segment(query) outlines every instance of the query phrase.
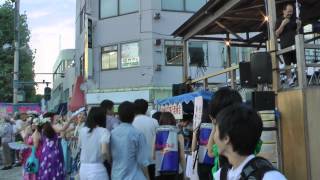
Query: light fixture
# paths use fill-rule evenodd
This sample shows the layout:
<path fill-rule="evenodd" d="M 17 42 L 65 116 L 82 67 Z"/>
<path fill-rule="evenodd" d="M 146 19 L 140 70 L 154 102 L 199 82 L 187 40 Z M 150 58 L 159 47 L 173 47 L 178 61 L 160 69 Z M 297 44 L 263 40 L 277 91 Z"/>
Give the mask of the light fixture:
<path fill-rule="evenodd" d="M 226 40 L 225 43 L 226 46 L 230 46 L 231 44 L 230 40 Z"/>
<path fill-rule="evenodd" d="M 268 16 L 264 16 L 264 22 L 268 22 L 269 21 L 269 17 Z"/>

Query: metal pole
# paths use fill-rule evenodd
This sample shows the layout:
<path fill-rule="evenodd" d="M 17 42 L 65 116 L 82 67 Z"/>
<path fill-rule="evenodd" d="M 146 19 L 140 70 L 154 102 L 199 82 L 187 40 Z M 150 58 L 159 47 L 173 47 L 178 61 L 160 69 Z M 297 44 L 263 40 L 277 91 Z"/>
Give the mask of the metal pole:
<path fill-rule="evenodd" d="M 19 22 L 20 16 L 19 10 L 20 6 L 20 0 L 15 0 L 15 36 L 14 45 L 15 49 L 14 56 L 14 65 L 13 82 L 13 103 L 14 105 L 18 103 L 18 97 L 17 99 L 18 89 L 18 83 L 19 77 L 18 79 L 19 71 L 19 49 L 20 47 L 19 42 L 20 38 L 19 27 L 20 20 Z"/>

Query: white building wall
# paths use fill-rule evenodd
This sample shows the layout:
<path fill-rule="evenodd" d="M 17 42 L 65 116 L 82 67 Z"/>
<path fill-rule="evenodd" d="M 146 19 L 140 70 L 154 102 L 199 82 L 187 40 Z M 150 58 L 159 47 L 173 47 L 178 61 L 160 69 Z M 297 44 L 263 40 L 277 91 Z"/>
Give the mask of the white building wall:
<path fill-rule="evenodd" d="M 161 0 L 141 0 L 141 11 L 139 12 L 103 19 L 99 19 L 99 0 L 92 1 L 90 18 L 94 21 L 93 26 L 93 43 L 94 71 L 93 80 L 96 84 L 96 88 L 101 89 L 139 87 L 148 86 L 170 86 L 175 83 L 182 83 L 182 66 L 165 66 L 164 40 L 173 40 L 171 34 L 194 13 L 165 11 L 161 11 Z M 132 68 L 101 71 L 101 48 L 104 46 L 124 43 L 134 41 L 139 41 L 140 66 Z M 76 39 L 76 73 L 79 74 L 79 60 L 84 51 L 84 33 L 80 34 L 80 0 L 77 0 Z M 222 68 L 222 62 L 217 43 L 211 41 L 208 46 L 209 66 L 206 73 L 213 72 Z M 153 17 L 156 12 L 160 12 L 160 19 L 156 21 Z M 214 81 L 224 82 L 226 77 L 221 77 L 212 80 Z M 196 68 L 192 66 L 189 71 L 192 75 L 196 73 Z M 155 39 L 161 39 L 161 45 L 156 47 L 155 43 Z M 155 71 L 157 65 L 161 65 L 161 71 Z M 118 46 L 118 56 L 120 56 L 120 46 Z M 118 66 L 120 66 L 120 62 L 118 59 Z"/>

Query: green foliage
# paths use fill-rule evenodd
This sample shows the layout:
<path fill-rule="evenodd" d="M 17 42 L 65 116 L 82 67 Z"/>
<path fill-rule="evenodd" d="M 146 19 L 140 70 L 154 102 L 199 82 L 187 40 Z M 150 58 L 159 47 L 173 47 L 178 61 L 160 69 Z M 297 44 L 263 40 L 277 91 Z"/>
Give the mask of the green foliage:
<path fill-rule="evenodd" d="M 13 76 L 14 48 L 13 49 L 14 41 L 14 6 L 11 1 L 7 0 L 4 4 L 0 5 L 0 66 L 1 64 L 0 73 L 0 102 L 12 102 L 13 80 Z M 34 81 L 34 53 L 31 49 L 29 45 L 30 37 L 30 33 L 27 22 L 27 16 L 23 13 L 20 17 L 20 46 L 19 73 L 19 81 Z M 39 102 L 35 90 L 34 86 L 26 85 L 18 87 L 19 89 L 25 92 L 25 102 Z M 11 47 L 4 49 L 2 48 L 4 44 L 10 45 Z"/>

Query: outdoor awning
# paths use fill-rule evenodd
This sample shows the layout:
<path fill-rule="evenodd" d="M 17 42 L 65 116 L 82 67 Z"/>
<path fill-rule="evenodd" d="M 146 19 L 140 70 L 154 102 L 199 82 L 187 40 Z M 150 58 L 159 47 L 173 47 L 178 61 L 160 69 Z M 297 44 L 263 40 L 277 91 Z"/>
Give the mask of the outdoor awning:
<path fill-rule="evenodd" d="M 82 76 L 78 76 L 76 80 L 75 86 L 74 86 L 72 95 L 71 100 L 68 106 L 68 109 L 73 112 L 74 111 L 78 110 L 80 108 L 85 106 L 85 101 L 84 97 L 85 97 L 83 92 L 80 89 L 81 84 L 85 81 L 84 80 Z"/>
<path fill-rule="evenodd" d="M 198 91 L 184 94 L 181 95 L 168 98 L 165 99 L 155 100 L 155 104 L 160 105 L 166 105 L 171 104 L 184 103 L 188 104 L 189 102 L 194 101 L 196 97 L 201 96 L 202 96 L 204 100 L 211 100 L 212 96 L 213 96 L 213 92 L 201 90 L 202 91 Z"/>
<path fill-rule="evenodd" d="M 172 35 L 182 37 L 186 40 L 195 36 L 207 35 L 224 34 L 229 33 L 233 34 L 238 33 L 261 32 L 267 32 L 267 24 L 265 20 L 266 11 L 265 2 L 268 0 L 210 0 L 198 11 L 174 32 Z M 320 0 L 299 0 L 301 3 L 301 9 L 300 14 L 303 24 L 308 24 L 319 19 L 320 15 Z M 283 3 L 292 2 L 296 2 L 291 0 L 276 0 L 277 8 L 277 15 L 280 16 Z"/>

